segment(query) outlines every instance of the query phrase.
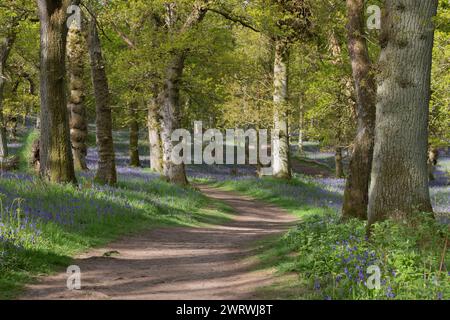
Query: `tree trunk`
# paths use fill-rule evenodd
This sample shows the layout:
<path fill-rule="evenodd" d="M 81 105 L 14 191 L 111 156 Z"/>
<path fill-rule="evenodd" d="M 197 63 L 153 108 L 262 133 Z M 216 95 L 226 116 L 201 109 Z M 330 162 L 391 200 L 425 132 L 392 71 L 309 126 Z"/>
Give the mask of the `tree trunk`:
<path fill-rule="evenodd" d="M 98 162 L 98 168 L 95 179 L 99 183 L 112 185 L 117 182 L 117 178 L 114 147 L 112 133 L 112 119 L 110 103 L 110 96 L 104 60 L 102 55 L 101 46 L 95 19 L 93 18 L 89 23 L 89 30 L 88 43 L 90 55 L 92 77 L 96 107 L 96 135 L 99 159 Z"/>
<path fill-rule="evenodd" d="M 157 90 L 154 90 L 154 97 L 149 101 L 148 108 L 148 129 L 150 149 L 150 164 L 152 171 L 159 173 L 163 173 L 162 156 L 161 136 L 160 123 L 160 118 L 158 104 L 156 100 L 156 96 Z"/>
<path fill-rule="evenodd" d="M 276 40 L 274 71 L 274 92 L 273 96 L 274 104 L 274 126 L 275 136 L 273 139 L 273 149 L 272 151 L 273 161 L 272 165 L 274 177 L 285 179 L 290 179 L 291 177 L 288 125 L 287 106 L 288 100 L 288 68 L 289 50 L 287 42 L 280 40 Z"/>
<path fill-rule="evenodd" d="M 163 154 L 163 175 L 172 183 L 183 185 L 188 185 L 184 164 L 178 165 L 173 163 L 171 157 L 173 148 L 173 144 L 171 140 L 171 136 L 174 131 L 180 128 L 181 122 L 180 87 L 184 69 L 185 61 L 188 53 L 188 49 L 182 49 L 176 51 L 173 55 L 166 72 L 166 77 L 163 90 L 159 96 L 160 109 L 162 121 L 161 126 L 161 134 Z M 200 23 L 204 18 L 206 14 L 209 1 L 205 0 L 200 0 L 195 2 L 191 13 L 178 33 L 180 36 Z"/>
<path fill-rule="evenodd" d="M 437 0 L 420 1 L 414 0 L 387 0 L 382 24 L 380 66 L 380 80 L 377 93 L 377 109 L 374 154 L 368 208 L 369 225 L 382 220 L 399 215 L 406 216 L 415 211 L 432 212 L 430 200 L 427 164 L 428 134 L 428 121 L 432 54 L 434 34 L 433 18 L 437 10 Z"/>
<path fill-rule="evenodd" d="M 335 150 L 335 158 L 336 176 L 338 178 L 343 178 L 345 175 L 343 166 L 343 162 L 342 147 L 336 147 Z"/>
<path fill-rule="evenodd" d="M 6 76 L 5 71 L 7 60 L 9 56 L 13 43 L 15 39 L 15 36 L 8 36 L 5 38 L 0 38 L 0 159 L 8 158 L 7 135 L 6 124 L 4 119 L 3 106 L 3 102 L 4 90 L 6 82 Z"/>
<path fill-rule="evenodd" d="M 133 103 L 130 107 L 130 122 L 129 127 L 130 133 L 129 140 L 129 148 L 130 166 L 135 167 L 140 167 L 139 148 L 139 127 L 137 109 L 137 103 Z"/>
<path fill-rule="evenodd" d="M 354 141 L 353 146 L 352 156 L 350 160 L 349 169 L 344 196 L 343 213 L 343 218 L 357 218 L 367 220 L 368 194 L 373 155 L 376 105 L 376 85 L 368 48 L 366 38 L 364 37 L 365 27 L 364 0 L 347 0 L 347 7 L 349 23 L 348 26 L 348 45 L 352 67 L 356 98 L 357 135 Z"/>
<path fill-rule="evenodd" d="M 439 150 L 436 148 L 430 148 L 428 154 L 428 169 L 429 179 L 430 181 L 434 181 L 435 179 L 434 172 L 435 168 L 438 163 L 439 154 Z"/>
<path fill-rule="evenodd" d="M 183 185 L 188 185 L 184 164 L 174 164 L 171 159 L 173 147 L 171 136 L 174 131 L 180 128 L 181 123 L 180 104 L 180 89 L 179 87 L 183 73 L 185 57 L 185 53 L 184 52 L 174 57 L 167 72 L 167 76 L 163 91 L 160 96 L 161 106 L 161 116 L 162 120 L 161 125 L 161 134 L 163 150 L 163 175 L 172 183 Z"/>
<path fill-rule="evenodd" d="M 66 10 L 71 1 L 67 0 L 52 1 L 48 0 L 38 0 L 39 11 L 41 26 L 41 51 L 40 74 L 41 110 L 40 168 L 40 172 L 42 176 L 50 181 L 59 183 L 68 182 L 76 183 L 71 147 L 66 94 L 66 68 L 65 64 L 67 27 L 66 22 Z"/>
<path fill-rule="evenodd" d="M 70 119 L 70 134 L 72 146 L 72 150 L 74 161 L 75 170 L 88 170 L 86 161 L 87 151 L 86 141 L 88 133 L 88 128 L 86 120 L 86 112 L 84 102 L 85 99 L 83 78 L 84 72 L 84 65 L 83 61 L 84 55 L 84 48 L 82 31 L 74 23 L 69 30 L 67 47 L 69 79 L 70 83 L 69 84 L 70 92 L 68 108 Z"/>
<path fill-rule="evenodd" d="M 298 154 L 301 156 L 303 154 L 304 150 L 304 110 L 303 98 L 300 94 L 299 101 L 299 129 L 298 148 Z"/>

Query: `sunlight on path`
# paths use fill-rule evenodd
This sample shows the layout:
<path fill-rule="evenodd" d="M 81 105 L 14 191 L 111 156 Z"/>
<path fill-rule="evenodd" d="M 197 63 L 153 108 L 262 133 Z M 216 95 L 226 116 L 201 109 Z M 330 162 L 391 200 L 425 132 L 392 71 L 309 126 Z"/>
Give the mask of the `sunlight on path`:
<path fill-rule="evenodd" d="M 255 242 L 271 235 L 280 234 L 295 224 L 295 218 L 281 209 L 255 201 L 247 197 L 205 186 L 199 186 L 202 192 L 214 199 L 223 201 L 234 209 L 236 213 L 233 220 L 227 224 L 205 228 L 169 228 L 154 230 L 135 236 L 126 237 L 105 248 L 93 250 L 77 258 L 73 264 L 80 266 L 82 274 L 82 291 L 67 291 L 66 286 L 66 273 L 61 273 L 53 276 L 41 278 L 37 284 L 28 286 L 24 299 L 252 299 L 257 288 L 271 284 L 272 280 L 271 271 L 255 271 Z M 113 251 L 115 255 L 104 255 Z"/>

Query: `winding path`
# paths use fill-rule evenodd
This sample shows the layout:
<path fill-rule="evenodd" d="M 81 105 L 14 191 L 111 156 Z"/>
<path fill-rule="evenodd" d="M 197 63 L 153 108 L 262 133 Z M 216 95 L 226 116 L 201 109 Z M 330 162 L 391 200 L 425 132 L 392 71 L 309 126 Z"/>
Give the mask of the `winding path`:
<path fill-rule="evenodd" d="M 274 274 L 269 270 L 255 272 L 255 242 L 269 236 L 279 234 L 285 231 L 295 223 L 295 218 L 282 209 L 256 201 L 247 197 L 206 186 L 199 186 L 202 192 L 211 198 L 223 201 L 235 210 L 234 220 L 223 225 L 200 228 L 162 228 L 123 238 L 105 248 L 95 249 L 78 257 L 73 263 L 81 268 L 82 276 L 82 290 L 70 291 L 66 289 L 66 272 L 42 278 L 35 284 L 29 285 L 22 299 L 153 299 L 157 300 L 168 299 L 190 299 L 209 300 L 232 299 L 255 299 L 255 289 L 272 283 Z M 116 256 L 105 257 L 105 252 L 117 252 Z"/>

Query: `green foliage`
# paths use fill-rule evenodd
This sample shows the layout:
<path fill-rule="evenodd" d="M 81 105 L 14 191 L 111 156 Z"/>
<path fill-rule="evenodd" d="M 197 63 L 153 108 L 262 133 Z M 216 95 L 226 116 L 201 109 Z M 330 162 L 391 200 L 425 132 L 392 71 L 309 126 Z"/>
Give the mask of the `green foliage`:
<path fill-rule="evenodd" d="M 431 215 L 417 213 L 405 219 L 401 218 L 374 225 L 370 238 L 366 237 L 367 231 L 365 222 L 358 220 L 342 221 L 337 210 L 330 208 L 340 197 L 334 189 L 318 183 L 306 177 L 298 177 L 287 183 L 272 178 L 265 179 L 221 182 L 216 185 L 229 190 L 241 192 L 259 200 L 275 204 L 287 210 L 301 219 L 297 226 L 273 244 L 266 245 L 260 256 L 263 268 L 275 267 L 280 275 L 296 273 L 297 280 L 262 289 L 262 293 L 273 291 L 268 298 L 279 298 L 283 291 L 291 292 L 287 297 L 291 299 L 450 299 L 450 251 L 448 239 L 450 232 L 449 226 L 438 223 Z M 381 272 L 381 288 L 373 291 L 367 287 L 368 279 L 372 274 L 367 273 L 369 266 L 377 266 Z"/>
<path fill-rule="evenodd" d="M 32 130 L 27 133 L 23 139 L 22 145 L 18 153 L 20 161 L 19 162 L 19 170 L 22 172 L 28 172 L 32 171 L 30 160 L 31 158 L 32 148 L 34 143 L 38 138 L 39 140 L 39 134 L 40 134 L 38 130 Z"/>
<path fill-rule="evenodd" d="M 310 298 L 332 299 L 450 299 L 450 286 L 448 270 L 450 266 L 450 255 L 447 249 L 444 253 L 444 247 L 450 233 L 448 227 L 436 223 L 434 219 L 420 214 L 407 221 L 389 221 L 376 225 L 369 240 L 366 237 L 365 223 L 357 220 L 342 223 L 337 215 L 319 215 L 307 218 L 281 240 L 283 245 L 299 255 L 291 269 L 300 275 L 299 276 L 308 280 L 311 288 Z M 369 266 L 378 266 L 381 271 L 381 289 L 368 289 L 368 279 L 371 275 L 368 271 Z"/>
<path fill-rule="evenodd" d="M 448 146 L 450 139 L 450 130 L 447 129 L 450 127 L 450 63 L 450 30 L 448 21 L 450 21 L 450 4 L 446 1 L 442 0 L 440 3 L 436 23 L 437 29 L 435 35 L 435 44 L 433 52 L 432 85 L 432 94 L 430 106 L 430 143 L 434 146 Z"/>
<path fill-rule="evenodd" d="M 6 122 L 11 118 L 18 118 L 38 112 L 38 84 L 37 75 L 39 67 L 39 24 L 30 20 L 36 15 L 35 4 L 29 1 L 21 0 L 4 0 L 0 12 L 0 40 L 7 36 L 13 39 L 11 52 L 6 63 L 6 84 L 3 99 L 3 111 Z"/>

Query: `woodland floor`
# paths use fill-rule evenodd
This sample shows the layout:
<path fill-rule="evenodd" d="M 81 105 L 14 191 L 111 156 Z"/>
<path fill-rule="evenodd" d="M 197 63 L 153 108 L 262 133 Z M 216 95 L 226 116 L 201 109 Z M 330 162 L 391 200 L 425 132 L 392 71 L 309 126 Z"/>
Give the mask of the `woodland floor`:
<path fill-rule="evenodd" d="M 72 291 L 67 290 L 66 283 L 67 276 L 65 272 L 50 276 L 40 278 L 37 283 L 28 286 L 22 299 L 209 299 L 251 299 L 258 298 L 258 288 L 272 284 L 274 280 L 273 269 L 257 270 L 258 261 L 257 256 L 259 242 L 272 236 L 281 234 L 294 225 L 297 219 L 285 211 L 274 206 L 254 200 L 248 197 L 208 186 L 200 185 L 201 191 L 209 197 L 224 202 L 234 210 L 233 220 L 222 225 L 216 225 L 203 228 L 182 228 L 158 229 L 123 238 L 103 248 L 95 249 L 77 257 L 73 263 L 81 268 L 82 276 L 82 290 Z"/>
<path fill-rule="evenodd" d="M 3 290 L 9 291 L 7 298 L 18 296 L 22 299 L 116 299 L 270 299 L 283 297 L 296 299 L 305 297 L 304 284 L 300 283 L 290 267 L 284 271 L 284 260 L 279 260 L 279 254 L 286 255 L 284 249 L 278 252 L 277 240 L 296 224 L 298 217 L 340 210 L 346 180 L 333 178 L 334 154 L 321 151 L 315 143 L 306 144 L 303 156 L 293 157 L 293 170 L 297 177 L 287 184 L 270 178 L 257 180 L 255 167 L 239 166 L 237 175 L 231 176 L 231 166 L 187 166 L 187 173 L 193 183 L 208 181 L 207 185 L 198 185 L 199 190 L 213 200 L 204 202 L 200 193 L 192 189 L 186 190 L 167 185 L 149 170 L 148 148 L 143 137 L 140 144 L 140 151 L 143 168 L 129 168 L 128 163 L 127 132 L 115 132 L 116 158 L 120 183 L 117 188 L 94 188 L 91 183 L 98 159 L 95 144 L 91 145 L 87 159 L 91 171 L 78 174 L 82 190 L 52 188 L 52 194 L 46 195 L 47 189 L 39 189 L 29 172 L 4 174 L 0 188 L 5 204 L 11 204 L 19 197 L 24 199 L 24 213 L 31 217 L 37 216 L 50 219 L 42 230 L 46 240 L 31 258 L 15 262 L 7 269 L 14 271 L 3 277 Z M 435 171 L 436 179 L 430 186 L 433 205 L 441 221 L 450 225 L 449 182 L 450 154 L 443 154 Z M 81 269 L 82 291 L 68 291 L 66 285 L 68 264 L 78 265 Z M 14 153 L 20 153 L 21 142 L 9 146 Z M 225 208 L 214 208 L 222 202 L 234 210 L 230 215 Z M 33 278 L 37 280 L 27 286 L 21 296 L 19 289 Z M 57 215 L 47 215 L 53 212 L 65 212 L 63 219 Z M 25 277 L 15 271 L 23 269 Z M 76 217 L 74 225 L 66 224 Z M 47 263 L 49 255 L 55 258 Z M 13 257 L 20 251 L 13 251 Z M 123 223 L 126 216 L 128 224 Z"/>

